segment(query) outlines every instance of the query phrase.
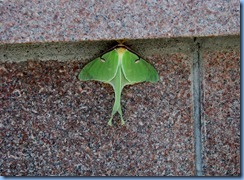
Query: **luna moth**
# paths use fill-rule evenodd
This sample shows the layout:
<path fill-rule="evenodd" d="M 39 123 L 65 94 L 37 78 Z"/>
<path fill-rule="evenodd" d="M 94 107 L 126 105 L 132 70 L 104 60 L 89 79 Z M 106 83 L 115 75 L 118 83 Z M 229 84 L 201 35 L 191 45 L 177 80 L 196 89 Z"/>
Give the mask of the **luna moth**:
<path fill-rule="evenodd" d="M 119 44 L 103 54 L 86 65 L 81 71 L 79 75 L 79 80 L 83 81 L 92 80 L 98 81 L 109 84 L 112 86 L 115 93 L 115 100 L 112 111 L 111 117 L 108 122 L 108 125 L 112 126 L 112 119 L 116 112 L 118 112 L 120 116 L 121 120 L 121 124 L 124 126 L 125 122 L 122 115 L 121 103 L 120 102 L 122 90 L 126 85 L 130 85 L 141 82 L 145 81 L 150 82 L 157 82 L 159 79 L 158 73 L 154 67 L 143 59 L 133 51 L 123 44 Z"/>

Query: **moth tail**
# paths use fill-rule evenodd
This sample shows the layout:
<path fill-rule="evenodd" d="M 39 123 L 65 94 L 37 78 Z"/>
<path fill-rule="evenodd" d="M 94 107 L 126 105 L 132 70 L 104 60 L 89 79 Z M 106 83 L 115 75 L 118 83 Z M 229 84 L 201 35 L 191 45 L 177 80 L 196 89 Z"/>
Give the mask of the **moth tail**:
<path fill-rule="evenodd" d="M 112 126 L 112 120 L 115 113 L 118 112 L 120 114 L 121 124 L 122 125 L 126 124 L 125 123 L 124 119 L 123 118 L 122 112 L 121 105 L 119 105 L 118 109 L 113 108 L 113 111 L 111 117 L 108 122 L 108 125 L 111 126 Z"/>
<path fill-rule="evenodd" d="M 121 125 L 124 125 L 125 123 L 124 119 L 123 118 L 121 107 L 121 105 L 118 110 L 118 112 L 120 115 L 121 121 Z"/>
<path fill-rule="evenodd" d="M 113 109 L 111 117 L 108 122 L 108 125 L 111 126 L 112 126 L 112 122 L 114 114 L 118 111 L 118 109 L 116 104 L 115 102 Z"/>
<path fill-rule="evenodd" d="M 109 119 L 108 124 L 110 126 L 112 126 L 112 122 L 113 116 Z"/>

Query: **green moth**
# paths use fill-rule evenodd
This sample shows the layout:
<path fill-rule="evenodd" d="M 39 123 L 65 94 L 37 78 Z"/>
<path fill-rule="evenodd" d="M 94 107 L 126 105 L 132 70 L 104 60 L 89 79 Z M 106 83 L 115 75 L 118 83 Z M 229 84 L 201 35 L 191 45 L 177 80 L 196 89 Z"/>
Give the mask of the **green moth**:
<path fill-rule="evenodd" d="M 81 71 L 79 75 L 79 78 L 81 81 L 94 80 L 110 84 L 113 88 L 115 93 L 115 102 L 113 108 L 111 117 L 108 122 L 108 125 L 112 126 L 112 120 L 115 113 L 117 112 L 120 114 L 121 122 L 123 126 L 125 122 L 122 115 L 121 105 L 120 101 L 121 97 L 121 93 L 124 86 L 133 84 L 145 81 L 150 82 L 158 82 L 159 78 L 158 74 L 154 67 L 139 56 L 123 44 L 119 44 L 113 48 L 99 57 L 95 59 L 86 65 Z"/>

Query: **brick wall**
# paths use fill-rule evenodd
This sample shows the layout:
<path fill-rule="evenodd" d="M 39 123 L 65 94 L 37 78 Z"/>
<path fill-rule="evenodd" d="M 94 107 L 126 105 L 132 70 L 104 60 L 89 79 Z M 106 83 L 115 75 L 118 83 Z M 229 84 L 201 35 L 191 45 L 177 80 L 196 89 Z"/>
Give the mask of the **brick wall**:
<path fill-rule="evenodd" d="M 238 1 L 163 1 L 159 2 L 149 1 L 120 1 L 113 3 L 86 1 L 39 1 L 34 3 L 26 1 L 0 1 L 0 56 L 0 175 L 5 176 L 23 175 L 36 176 L 52 175 L 57 176 L 96 176 L 105 175 L 128 176 L 240 176 L 240 45 L 239 20 L 240 6 Z M 126 86 L 123 90 L 121 103 L 126 125 L 121 127 L 119 117 L 115 116 L 112 127 L 107 125 L 114 101 L 113 89 L 109 85 L 94 81 L 82 82 L 78 80 L 78 74 L 85 64 L 116 44 L 116 40 L 125 38 L 128 46 L 143 57 L 157 69 L 160 79 L 158 83 L 141 83 L 130 86 Z"/>
<path fill-rule="evenodd" d="M 127 41 L 129 45 L 139 53 L 143 53 L 148 61 L 155 66 L 160 76 L 160 80 L 157 84 L 143 83 L 125 87 L 122 94 L 122 109 L 126 123 L 124 127 L 120 125 L 119 115 L 115 116 L 113 128 L 107 125 L 114 99 L 113 90 L 109 85 L 97 82 L 80 82 L 77 77 L 80 70 L 88 61 L 77 58 L 82 56 L 82 49 L 78 55 L 75 47 L 84 47 L 80 44 L 53 44 L 45 45 L 1 46 L 1 52 L 5 58 L 0 64 L 1 102 L 0 111 L 1 127 L 1 175 L 97 175 L 131 175 L 189 176 L 198 175 L 240 175 L 240 65 L 239 36 L 227 37 L 205 38 L 190 39 L 188 38 Z M 57 50 L 52 52 L 52 57 L 59 57 L 63 52 L 66 56 L 61 61 L 49 59 L 47 50 L 49 48 Z M 20 58 L 21 62 L 11 61 L 10 57 Z M 34 49 L 37 54 L 29 53 Z M 70 49 L 69 54 L 64 50 Z M 42 60 L 37 59 L 42 55 Z"/>

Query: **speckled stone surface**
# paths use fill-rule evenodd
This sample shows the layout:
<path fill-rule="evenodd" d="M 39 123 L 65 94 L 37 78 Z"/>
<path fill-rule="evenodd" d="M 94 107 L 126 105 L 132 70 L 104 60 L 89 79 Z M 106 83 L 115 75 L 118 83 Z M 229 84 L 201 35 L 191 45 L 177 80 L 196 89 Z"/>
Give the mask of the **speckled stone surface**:
<path fill-rule="evenodd" d="M 114 99 L 112 88 L 108 85 L 97 82 L 80 82 L 77 78 L 79 72 L 85 63 L 78 61 L 47 61 L 31 60 L 19 62 L 0 62 L 0 81 L 1 87 L 0 100 L 0 133 L 1 137 L 0 162 L 0 172 L 1 176 L 16 175 L 66 175 L 73 176 L 108 175 L 131 176 L 137 175 L 152 176 L 193 176 L 195 171 L 194 146 L 191 88 L 191 67 L 192 57 L 189 51 L 185 53 L 179 52 L 159 54 L 158 48 L 164 51 L 163 47 L 159 46 L 154 50 L 151 45 L 151 56 L 146 56 L 147 60 L 155 66 L 160 76 L 160 82 L 153 84 L 148 82 L 126 87 L 122 94 L 122 109 L 126 122 L 126 126 L 121 126 L 118 114 L 114 119 L 112 128 L 107 125 Z M 176 41 L 173 46 L 179 48 Z M 189 46 L 185 44 L 183 48 Z"/>
<path fill-rule="evenodd" d="M 224 0 L 186 0 L 156 1 L 152 0 L 148 1 L 140 1 L 128 0 L 112 1 L 102 0 L 98 1 L 92 0 L 61 0 L 48 0 L 36 1 L 24 0 L 20 1 L 12 0 L 0 0 L 0 43 L 17 43 L 40 42 L 49 42 L 95 40 L 128 39 L 141 39 L 171 37 L 182 37 L 224 35 L 231 35 L 240 34 L 240 2 L 236 0 L 222 1 Z"/>
<path fill-rule="evenodd" d="M 236 48 L 220 49 L 214 51 L 209 49 L 203 52 L 203 75 L 202 110 L 202 126 L 203 148 L 203 167 L 204 175 L 209 176 L 240 176 L 240 101 L 240 56 L 239 47 Z"/>

